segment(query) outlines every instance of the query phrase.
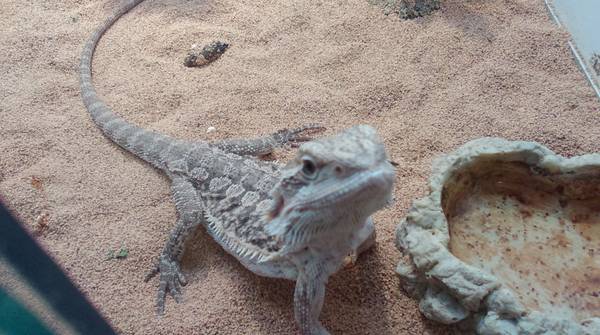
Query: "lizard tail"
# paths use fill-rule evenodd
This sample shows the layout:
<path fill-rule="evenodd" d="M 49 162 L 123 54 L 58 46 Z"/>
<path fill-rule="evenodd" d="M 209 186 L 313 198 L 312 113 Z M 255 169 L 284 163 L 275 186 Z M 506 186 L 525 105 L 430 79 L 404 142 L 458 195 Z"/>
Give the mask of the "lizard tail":
<path fill-rule="evenodd" d="M 99 26 L 87 41 L 81 55 L 80 66 L 80 85 L 82 98 L 88 112 L 95 123 L 109 139 L 140 158 L 160 169 L 165 169 L 165 159 L 163 155 L 169 151 L 171 146 L 178 146 L 178 141 L 164 135 L 146 130 L 128 122 L 114 113 L 98 96 L 92 82 L 92 60 L 96 45 L 106 31 L 121 17 L 144 0 L 127 0 L 125 4 Z"/>

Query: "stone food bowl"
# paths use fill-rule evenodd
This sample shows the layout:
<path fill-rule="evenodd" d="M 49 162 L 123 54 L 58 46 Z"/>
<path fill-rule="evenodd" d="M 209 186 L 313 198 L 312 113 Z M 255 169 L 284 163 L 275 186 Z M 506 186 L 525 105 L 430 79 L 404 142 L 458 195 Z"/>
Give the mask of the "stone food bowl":
<path fill-rule="evenodd" d="M 570 158 L 559 156 L 538 143 L 506 140 L 495 138 L 482 138 L 468 143 L 435 161 L 428 195 L 414 202 L 407 216 L 398 226 L 396 245 L 403 255 L 397 269 L 405 290 L 420 300 L 419 308 L 427 318 L 446 324 L 456 324 L 461 333 L 494 334 L 600 334 L 600 154 L 593 154 Z"/>

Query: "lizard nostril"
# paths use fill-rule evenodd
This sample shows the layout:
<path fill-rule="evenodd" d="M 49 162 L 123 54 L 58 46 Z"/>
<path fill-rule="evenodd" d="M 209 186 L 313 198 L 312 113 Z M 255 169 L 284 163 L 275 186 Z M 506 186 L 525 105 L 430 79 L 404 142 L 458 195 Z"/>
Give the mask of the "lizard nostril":
<path fill-rule="evenodd" d="M 339 165 L 334 167 L 334 171 L 338 176 L 342 174 L 343 174 L 344 170 L 341 166 L 340 167 Z"/>

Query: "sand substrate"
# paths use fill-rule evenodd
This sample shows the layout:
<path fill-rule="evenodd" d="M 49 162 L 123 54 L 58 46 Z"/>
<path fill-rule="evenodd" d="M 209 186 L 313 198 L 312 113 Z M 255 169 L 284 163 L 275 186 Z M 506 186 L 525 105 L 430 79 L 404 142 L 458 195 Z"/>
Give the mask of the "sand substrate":
<path fill-rule="evenodd" d="M 424 195 L 432 158 L 477 137 L 492 136 L 538 141 L 564 156 L 600 151 L 600 104 L 570 57 L 567 34 L 552 23 L 541 0 L 444 1 L 442 10 L 426 18 L 403 22 L 364 0 L 339 1 L 191 0 L 148 0 L 116 24 L 99 44 L 94 64 L 95 83 L 100 94 L 119 114 L 138 125 L 185 139 L 214 139 L 232 137 L 250 137 L 310 122 L 326 125 L 330 134 L 355 124 L 371 124 L 379 130 L 394 161 L 398 162 L 395 205 L 375 215 L 379 243 L 354 266 L 331 277 L 321 320 L 335 334 L 444 334 L 448 329 L 431 324 L 419 314 L 416 303 L 404 294 L 393 271 L 400 254 L 394 247 L 394 229 L 413 200 Z M 292 307 L 293 282 L 258 277 L 245 269 L 201 231 L 184 257 L 184 269 L 190 278 L 181 305 L 169 298 L 163 318 L 155 315 L 156 280 L 143 284 L 144 273 L 152 266 L 176 218 L 166 177 L 109 142 L 91 122 L 80 99 L 77 73 L 79 54 L 88 35 L 120 2 L 115 0 L 18 1 L 4 0 L 0 12 L 0 140 L 0 195 L 33 232 L 39 215 L 47 212 L 46 227 L 37 237 L 121 334 L 295 334 Z M 184 68 L 183 60 L 191 44 L 205 43 L 217 38 L 232 45 L 222 58 L 205 68 Z M 124 247 L 129 249 L 128 258 L 106 261 L 107 252 Z M 292 150 L 279 150 L 274 158 L 284 161 L 294 154 Z M 217 132 L 206 134 L 207 126 L 216 126 Z"/>

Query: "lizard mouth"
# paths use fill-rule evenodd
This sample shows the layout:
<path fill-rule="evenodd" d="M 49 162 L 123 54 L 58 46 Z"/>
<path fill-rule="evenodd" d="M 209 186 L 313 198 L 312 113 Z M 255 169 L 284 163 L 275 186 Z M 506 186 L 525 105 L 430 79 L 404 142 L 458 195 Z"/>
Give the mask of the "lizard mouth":
<path fill-rule="evenodd" d="M 273 207 L 269 214 L 272 220 L 265 226 L 265 231 L 282 242 L 286 250 L 283 254 L 291 252 L 304 245 L 318 235 L 332 237 L 331 232 L 340 229 L 344 230 L 353 229 L 352 222 L 363 223 L 367 216 L 384 207 L 391 198 L 391 194 L 395 172 L 390 164 L 384 164 L 375 168 L 360 172 L 356 172 L 352 175 L 342 179 L 335 178 L 314 186 L 302 195 L 288 200 L 280 194 L 274 200 Z M 310 198 L 307 194 L 319 194 Z"/>
<path fill-rule="evenodd" d="M 382 167 L 375 170 L 366 171 L 356 174 L 342 182 L 338 181 L 325 185 L 318 193 L 322 195 L 308 199 L 299 199 L 297 203 L 291 204 L 286 212 L 294 210 L 301 211 L 312 210 L 316 210 L 324 208 L 329 208 L 338 204 L 349 202 L 350 205 L 355 205 L 359 202 L 370 202 L 374 201 L 384 203 L 390 198 L 394 175 L 394 170 L 387 167 Z M 285 207 L 282 202 L 281 207 Z"/>

